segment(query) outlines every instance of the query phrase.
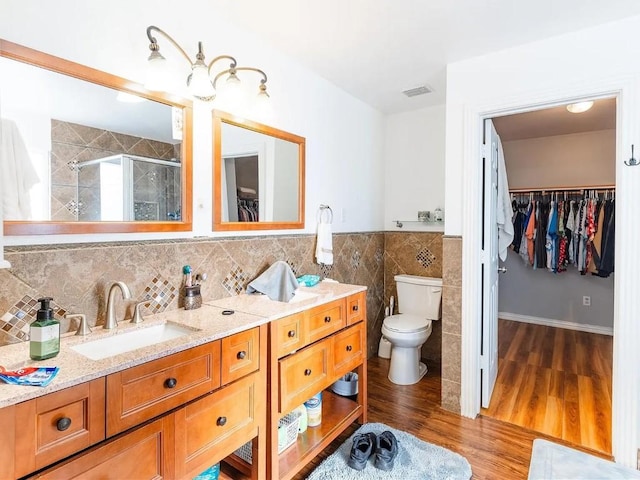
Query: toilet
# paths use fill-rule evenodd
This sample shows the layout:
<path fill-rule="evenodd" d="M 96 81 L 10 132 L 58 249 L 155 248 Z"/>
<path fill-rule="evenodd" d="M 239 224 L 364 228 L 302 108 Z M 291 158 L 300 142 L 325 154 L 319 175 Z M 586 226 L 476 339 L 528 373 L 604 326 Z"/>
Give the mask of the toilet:
<path fill-rule="evenodd" d="M 391 344 L 391 358 L 388 378 L 392 383 L 400 385 L 408 385 L 416 383 L 426 374 L 427 368 L 425 364 L 420 362 L 421 348 L 432 332 L 432 321 L 441 319 L 442 279 L 436 278 L 411 275 L 396 275 L 394 279 L 396 283 L 399 314 L 391 315 L 385 318 L 382 328 L 382 334 Z"/>

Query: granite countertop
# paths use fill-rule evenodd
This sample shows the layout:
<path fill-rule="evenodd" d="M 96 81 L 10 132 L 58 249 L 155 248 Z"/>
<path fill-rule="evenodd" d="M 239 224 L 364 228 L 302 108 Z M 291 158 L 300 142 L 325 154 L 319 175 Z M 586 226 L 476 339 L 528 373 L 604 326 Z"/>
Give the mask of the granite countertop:
<path fill-rule="evenodd" d="M 302 294 L 289 303 L 273 301 L 264 295 L 246 294 L 204 302 L 201 308 L 194 310 L 173 310 L 146 317 L 142 324 L 132 324 L 128 320 L 120 321 L 117 328 L 113 330 L 94 328 L 91 334 L 82 337 L 69 333 L 61 337 L 60 353 L 56 357 L 42 361 L 31 360 L 29 356 L 29 341 L 0 347 L 0 365 L 9 371 L 32 366 L 60 367 L 58 374 L 47 387 L 18 386 L 0 383 L 0 408 L 8 406 L 66 388 L 190 348 L 225 337 L 316 306 L 366 290 L 364 286 L 325 282 L 321 282 L 313 287 L 299 287 Z M 164 323 L 174 323 L 194 331 L 167 341 L 98 360 L 92 360 L 72 349 L 76 345 Z M 234 310 L 233 315 L 223 315 L 223 310 Z"/>

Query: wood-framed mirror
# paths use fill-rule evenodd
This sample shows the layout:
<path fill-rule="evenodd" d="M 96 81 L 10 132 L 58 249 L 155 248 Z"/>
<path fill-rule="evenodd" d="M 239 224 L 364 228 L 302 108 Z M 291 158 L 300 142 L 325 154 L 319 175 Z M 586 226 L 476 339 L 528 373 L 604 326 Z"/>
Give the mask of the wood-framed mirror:
<path fill-rule="evenodd" d="M 213 110 L 214 145 L 214 191 L 213 218 L 214 230 L 221 231 L 272 230 L 283 229 L 304 229 L 305 177 L 305 138 L 255 122 L 243 119 L 227 113 Z"/>
<path fill-rule="evenodd" d="M 188 231 L 192 229 L 192 101 L 172 95 L 148 91 L 140 84 L 76 63 L 0 39 L 0 80 L 1 126 L 0 163 L 3 178 L 1 188 L 4 211 L 4 235 L 80 234 Z"/>

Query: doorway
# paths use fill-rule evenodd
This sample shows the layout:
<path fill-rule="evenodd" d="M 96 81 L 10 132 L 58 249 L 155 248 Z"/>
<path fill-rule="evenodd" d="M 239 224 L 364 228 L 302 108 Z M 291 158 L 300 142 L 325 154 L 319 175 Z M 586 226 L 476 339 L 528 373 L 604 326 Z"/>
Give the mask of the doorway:
<path fill-rule="evenodd" d="M 551 244 L 545 228 L 537 231 L 538 237 L 546 240 L 532 252 L 523 236 L 521 223 L 514 225 L 516 233 L 504 264 L 507 272 L 500 277 L 498 321 L 498 374 L 491 402 L 481 413 L 611 455 L 611 386 L 613 347 L 614 288 L 612 272 L 603 267 L 599 275 L 597 266 L 601 260 L 601 237 L 598 244 L 585 242 L 583 251 L 578 247 L 583 237 L 573 235 L 578 228 L 573 223 L 563 244 L 556 234 Z M 538 226 L 547 224 L 550 205 L 556 216 L 556 232 L 558 228 L 558 213 L 563 234 L 570 214 L 582 220 L 580 206 L 593 205 L 594 227 L 602 235 L 605 203 L 615 196 L 616 120 L 616 98 L 596 100 L 590 110 L 579 114 L 572 114 L 562 105 L 547 109 L 493 118 L 495 127 L 502 140 L 507 176 L 513 204 L 522 223 L 532 205 L 537 205 Z M 557 263 L 561 243 L 564 249 L 561 265 Z M 593 247 L 594 256 L 578 258 L 579 253 L 585 255 Z"/>

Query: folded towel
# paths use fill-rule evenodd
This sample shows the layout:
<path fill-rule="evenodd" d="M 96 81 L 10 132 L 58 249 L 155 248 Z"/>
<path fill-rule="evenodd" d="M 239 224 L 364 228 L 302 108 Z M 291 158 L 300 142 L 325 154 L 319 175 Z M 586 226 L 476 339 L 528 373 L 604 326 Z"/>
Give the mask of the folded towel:
<path fill-rule="evenodd" d="M 287 302 L 293 298 L 295 290 L 300 286 L 293 272 L 288 264 L 283 261 L 277 261 L 269 267 L 266 271 L 250 282 L 246 289 L 247 293 L 252 293 L 257 292 L 265 294 L 272 300 Z"/>
<path fill-rule="evenodd" d="M 331 223 L 318 223 L 316 249 L 315 254 L 318 264 L 331 265 L 333 264 L 332 234 Z"/>

